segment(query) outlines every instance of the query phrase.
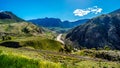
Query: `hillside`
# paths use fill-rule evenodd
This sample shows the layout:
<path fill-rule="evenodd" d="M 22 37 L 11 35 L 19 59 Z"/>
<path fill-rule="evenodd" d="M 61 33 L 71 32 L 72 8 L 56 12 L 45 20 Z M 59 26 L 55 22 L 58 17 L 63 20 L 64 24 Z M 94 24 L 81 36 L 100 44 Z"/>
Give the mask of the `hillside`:
<path fill-rule="evenodd" d="M 120 37 L 120 9 L 117 10 L 112 12 L 111 13 L 102 15 L 91 19 L 84 24 L 77 27 L 72 30 L 67 34 L 66 39 L 67 44 L 68 42 L 74 46 L 72 47 L 81 48 L 85 48 L 83 47 L 90 48 L 98 48 L 96 49 L 104 48 L 106 46 L 111 49 L 116 49 L 120 50 L 120 41 L 119 43 Z"/>
<path fill-rule="evenodd" d="M 4 12 L 0 12 L 0 23 L 4 23 L 2 22 L 6 23 L 10 22 L 8 23 L 15 22 L 21 22 L 26 21 L 22 19 L 17 16 L 11 12 L 9 11 L 2 11 Z"/>
<path fill-rule="evenodd" d="M 22 68 L 20 67 L 25 68 L 118 68 L 120 67 L 120 63 L 118 62 L 111 61 L 99 60 L 101 59 L 97 60 L 94 58 L 76 55 L 74 54 L 75 55 L 71 54 L 64 54 L 56 52 L 48 51 L 41 50 L 37 50 L 25 48 L 17 48 L 19 49 L 12 48 L 8 48 L 0 46 L 0 64 L 2 68 L 10 68 L 8 67 L 15 68 L 20 68 L 18 67 Z"/>
<path fill-rule="evenodd" d="M 39 27 L 38 27 L 35 25 L 30 23 L 24 22 L 20 22 L 18 23 L 4 24 L 0 24 L 0 33 L 3 34 L 1 33 L 6 34 L 20 35 L 26 35 L 24 34 L 28 35 L 26 34 L 33 35 L 38 35 L 43 33 L 43 29 Z"/>
<path fill-rule="evenodd" d="M 13 36 L 19 36 L 30 35 L 34 35 L 34 36 L 42 34 L 44 32 L 43 28 L 37 26 L 31 23 L 29 23 L 22 19 L 16 16 L 16 15 L 9 11 L 2 11 L 4 12 L 0 12 L 0 36 L 6 35 Z"/>

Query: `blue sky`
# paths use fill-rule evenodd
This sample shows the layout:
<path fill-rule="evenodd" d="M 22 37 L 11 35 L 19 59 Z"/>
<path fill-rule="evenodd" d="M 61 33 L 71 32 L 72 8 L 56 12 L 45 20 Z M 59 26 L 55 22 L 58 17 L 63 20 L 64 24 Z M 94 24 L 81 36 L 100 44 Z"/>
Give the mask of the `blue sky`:
<path fill-rule="evenodd" d="M 94 17 L 99 15 L 102 14 L 108 13 L 119 8 L 120 8 L 120 0 L 0 0 L 0 10 L 6 11 L 10 11 L 14 13 L 18 16 L 24 19 L 30 19 L 41 18 L 48 17 L 59 18 L 63 20 L 76 20 L 81 19 Z M 95 9 L 103 9 L 100 12 L 96 13 L 98 11 Z M 97 11 L 92 11 L 95 10 Z M 83 15 L 80 14 L 82 13 Z M 75 12 L 76 10 L 76 14 Z M 87 10 L 87 14 L 86 12 Z"/>

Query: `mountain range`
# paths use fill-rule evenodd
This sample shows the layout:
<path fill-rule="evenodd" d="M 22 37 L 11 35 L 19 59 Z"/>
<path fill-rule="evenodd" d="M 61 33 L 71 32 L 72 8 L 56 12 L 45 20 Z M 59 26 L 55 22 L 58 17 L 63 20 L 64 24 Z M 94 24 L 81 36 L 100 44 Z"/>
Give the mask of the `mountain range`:
<path fill-rule="evenodd" d="M 46 18 L 48 17 L 39 19 L 28 20 L 28 21 L 40 26 L 47 27 L 54 27 L 67 28 L 72 28 L 84 23 L 90 19 L 84 19 L 72 22 L 66 21 L 61 21 L 60 19 L 56 18 Z"/>
<path fill-rule="evenodd" d="M 101 15 L 97 17 L 95 17 L 89 20 L 84 24 L 80 25 L 81 26 L 76 27 L 69 32 L 66 36 L 66 43 L 73 46 L 73 47 L 78 48 L 86 47 L 87 48 L 97 48 L 95 49 L 104 48 L 106 46 L 112 49 L 116 49 L 120 50 L 120 9 L 119 9 L 117 10 L 116 10 L 110 13 Z"/>

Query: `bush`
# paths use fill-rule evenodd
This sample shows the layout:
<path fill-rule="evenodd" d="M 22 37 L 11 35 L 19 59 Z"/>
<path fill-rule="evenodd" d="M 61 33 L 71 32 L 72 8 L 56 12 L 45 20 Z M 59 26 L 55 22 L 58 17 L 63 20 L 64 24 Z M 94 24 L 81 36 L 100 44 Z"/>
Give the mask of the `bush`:
<path fill-rule="evenodd" d="M 26 34 L 30 32 L 28 28 L 26 27 L 22 29 L 22 32 L 26 33 Z"/>
<path fill-rule="evenodd" d="M 65 52 L 70 53 L 72 52 L 73 48 L 71 45 L 65 45 L 64 50 L 65 48 Z"/>
<path fill-rule="evenodd" d="M 11 40 L 13 38 L 10 36 L 2 36 L 2 41 Z"/>
<path fill-rule="evenodd" d="M 111 48 L 110 47 L 106 45 L 104 48 L 104 50 L 111 50 Z"/>

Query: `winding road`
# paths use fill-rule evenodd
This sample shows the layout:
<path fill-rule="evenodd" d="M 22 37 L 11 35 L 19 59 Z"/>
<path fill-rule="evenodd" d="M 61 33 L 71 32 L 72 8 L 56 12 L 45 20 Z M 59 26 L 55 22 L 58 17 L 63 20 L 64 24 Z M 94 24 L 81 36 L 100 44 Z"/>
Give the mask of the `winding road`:
<path fill-rule="evenodd" d="M 63 42 L 65 41 L 61 40 L 62 36 L 62 34 L 59 34 L 56 39 L 58 41 L 62 43 L 63 44 L 65 43 Z"/>

